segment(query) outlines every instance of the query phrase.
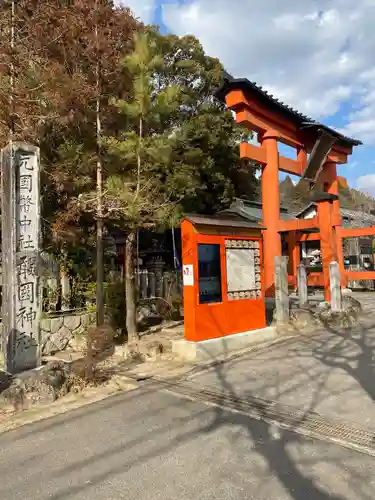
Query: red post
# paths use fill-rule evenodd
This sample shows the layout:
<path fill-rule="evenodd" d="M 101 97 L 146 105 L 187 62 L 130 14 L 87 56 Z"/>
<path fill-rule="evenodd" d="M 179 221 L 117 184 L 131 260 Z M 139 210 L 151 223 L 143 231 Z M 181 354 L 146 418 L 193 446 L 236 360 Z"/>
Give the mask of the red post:
<path fill-rule="evenodd" d="M 300 262 L 300 255 L 299 234 L 295 231 L 290 231 L 287 235 L 288 250 L 289 260 L 289 274 L 293 276 L 293 277 L 296 282 L 297 274 L 297 269 Z"/>
<path fill-rule="evenodd" d="M 189 220 L 183 220 L 181 227 L 182 257 L 183 269 L 183 273 L 186 265 L 193 267 L 193 286 L 184 286 L 183 301 L 184 299 L 184 336 L 186 340 L 194 341 L 197 337 L 196 326 L 196 305 L 198 301 L 199 291 L 198 282 L 197 255 L 197 249 L 194 226 Z"/>
<path fill-rule="evenodd" d="M 337 168 L 335 163 L 331 162 L 326 162 L 324 169 L 325 191 L 338 197 L 339 195 L 339 182 L 337 176 Z M 339 233 L 335 231 L 337 258 L 339 266 L 341 278 L 341 285 L 345 287 L 348 281 L 345 274 L 344 261 L 343 246 L 342 239 Z M 332 202 L 332 224 L 335 228 L 341 225 L 341 212 L 339 199 L 337 199 Z"/>
<path fill-rule="evenodd" d="M 318 201 L 318 220 L 319 220 L 321 252 L 323 269 L 323 277 L 325 301 L 330 302 L 330 279 L 329 266 L 332 261 L 337 261 L 336 229 L 333 227 L 332 202 L 328 200 L 323 201 Z"/>
<path fill-rule="evenodd" d="M 280 209 L 279 186 L 279 157 L 277 141 L 277 132 L 269 129 L 261 138 L 264 147 L 266 151 L 267 164 L 263 168 L 261 181 L 262 191 L 262 201 L 263 223 L 266 228 L 264 232 L 264 262 L 265 296 L 274 296 L 275 291 L 274 282 L 274 261 L 275 256 L 281 256 L 281 238 L 279 233 Z"/>

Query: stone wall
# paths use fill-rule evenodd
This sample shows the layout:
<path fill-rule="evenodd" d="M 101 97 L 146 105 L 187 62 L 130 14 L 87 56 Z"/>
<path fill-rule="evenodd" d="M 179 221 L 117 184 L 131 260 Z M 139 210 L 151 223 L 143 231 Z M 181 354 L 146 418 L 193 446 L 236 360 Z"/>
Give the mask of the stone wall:
<path fill-rule="evenodd" d="M 78 311 L 76 312 L 69 311 L 59 314 L 49 314 L 42 319 L 40 325 L 41 335 L 42 355 L 50 355 L 67 348 L 74 338 L 80 336 L 87 330 L 88 326 L 95 323 L 96 319 L 96 315 L 95 311 Z"/>

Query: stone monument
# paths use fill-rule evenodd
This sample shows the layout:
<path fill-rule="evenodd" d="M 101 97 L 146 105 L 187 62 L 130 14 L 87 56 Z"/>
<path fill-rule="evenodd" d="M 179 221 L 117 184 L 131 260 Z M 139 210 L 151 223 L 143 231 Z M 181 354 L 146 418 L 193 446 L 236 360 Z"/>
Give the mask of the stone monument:
<path fill-rule="evenodd" d="M 297 282 L 299 302 L 299 306 L 301 307 L 305 306 L 308 302 L 308 288 L 306 268 L 304 264 L 301 264 L 297 266 Z"/>
<path fill-rule="evenodd" d="M 39 329 L 41 305 L 41 299 L 39 290 L 40 272 L 40 169 L 39 148 L 25 143 L 13 142 L 1 151 L 2 193 L 2 259 L 3 263 L 2 304 L 2 349 L 5 360 L 5 369 L 12 373 L 32 368 L 40 364 L 40 338 Z"/>
<path fill-rule="evenodd" d="M 331 310 L 334 312 L 338 312 L 342 310 L 342 301 L 341 284 L 339 264 L 335 260 L 329 264 L 330 280 L 330 284 L 331 306 Z"/>
<path fill-rule="evenodd" d="M 278 324 L 283 325 L 289 323 L 289 291 L 288 286 L 287 257 L 283 256 L 276 256 L 274 260 L 275 260 L 275 290 L 276 320 Z"/>

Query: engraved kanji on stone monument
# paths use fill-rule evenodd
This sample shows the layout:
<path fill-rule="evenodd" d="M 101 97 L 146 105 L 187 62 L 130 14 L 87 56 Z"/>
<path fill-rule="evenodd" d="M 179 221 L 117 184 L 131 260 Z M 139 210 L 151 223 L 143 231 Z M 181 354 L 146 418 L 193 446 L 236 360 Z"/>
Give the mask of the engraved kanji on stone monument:
<path fill-rule="evenodd" d="M 40 177 L 39 148 L 23 143 L 16 142 L 9 145 L 3 150 L 1 156 L 2 178 L 2 245 L 3 267 L 3 294 L 2 315 L 3 319 L 2 342 L 2 348 L 6 362 L 6 369 L 12 373 L 37 366 L 40 361 L 39 338 L 40 305 L 39 284 L 40 220 Z"/>

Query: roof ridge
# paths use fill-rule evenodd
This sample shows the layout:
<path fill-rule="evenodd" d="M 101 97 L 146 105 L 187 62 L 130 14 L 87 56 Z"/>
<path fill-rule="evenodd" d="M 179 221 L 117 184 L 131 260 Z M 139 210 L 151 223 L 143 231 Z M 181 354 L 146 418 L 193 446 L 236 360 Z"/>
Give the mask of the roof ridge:
<path fill-rule="evenodd" d="M 256 91 L 257 92 L 281 110 L 287 112 L 300 120 L 300 128 L 311 126 L 319 127 L 329 132 L 338 138 L 352 145 L 358 146 L 362 144 L 362 142 L 356 139 L 348 137 L 337 131 L 325 125 L 302 113 L 281 101 L 265 90 L 260 85 L 245 78 L 235 78 L 224 69 L 223 78 L 223 82 L 222 84 L 215 94 L 218 99 L 222 101 L 225 101 L 226 90 L 228 86 L 235 84 L 239 86 L 244 86 Z"/>

